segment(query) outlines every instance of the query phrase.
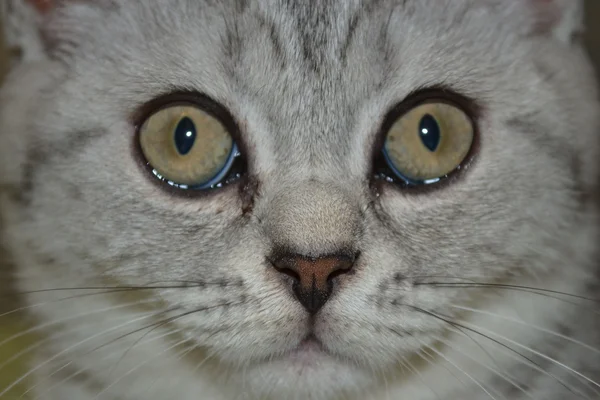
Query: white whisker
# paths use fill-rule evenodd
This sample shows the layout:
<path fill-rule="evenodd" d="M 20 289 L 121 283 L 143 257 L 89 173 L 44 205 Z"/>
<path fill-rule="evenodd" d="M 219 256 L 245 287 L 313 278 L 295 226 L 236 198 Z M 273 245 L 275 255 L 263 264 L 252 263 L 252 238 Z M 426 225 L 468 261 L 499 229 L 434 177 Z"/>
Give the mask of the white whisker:
<path fill-rule="evenodd" d="M 465 370 L 461 368 L 442 353 L 438 351 L 434 348 L 428 345 L 417 338 L 413 336 L 412 337 L 416 340 L 421 343 L 421 345 L 433 352 L 446 361 L 455 368 L 462 373 L 480 388 L 483 392 L 487 394 L 488 397 L 494 400 L 498 400 L 476 379 L 465 371 Z"/>
<path fill-rule="evenodd" d="M 61 331 L 57 334 L 49 335 L 43 339 L 39 340 L 33 344 L 27 347 L 0 363 L 0 370 L 1 370 L 14 361 L 21 357 L 33 352 L 40 347 L 47 343 L 55 341 L 60 338 L 67 336 L 87 326 L 97 323 L 96 321 L 91 321 L 87 323 L 80 324 L 70 329 L 66 329 Z M 129 317 L 119 316 L 112 322 L 117 322 L 128 318 Z"/>
<path fill-rule="evenodd" d="M 19 358 L 24 356 L 34 351 L 38 348 L 49 342 L 55 341 L 57 339 L 66 336 L 73 333 L 86 326 L 95 324 L 97 321 L 91 321 L 87 323 L 80 324 L 71 329 L 63 330 L 60 333 L 46 337 L 47 338 L 42 339 L 20 351 L 9 358 L 0 363 L 0 370 L 1 370 L 11 363 Z M 128 317 L 119 317 L 114 319 L 117 321 L 121 319 L 125 319 Z M 120 308 L 124 306 L 129 306 L 136 303 L 131 303 L 118 307 Z M 10 342 L 10 338 L 5 341 L 5 343 Z M 108 311 L 114 310 L 116 308 L 112 308 Z M 17 334 L 12 337 L 16 338 Z M 28 333 L 22 333 L 24 335 Z"/>
<path fill-rule="evenodd" d="M 514 378 L 495 369 L 496 368 L 491 367 L 483 362 L 478 360 L 464 352 L 455 347 L 450 344 L 450 342 L 439 337 L 438 340 L 450 349 L 458 353 L 476 363 L 487 369 L 488 371 L 492 372 L 519 390 L 523 393 L 528 397 L 533 399 L 530 393 L 517 383 L 513 380 Z"/>
<path fill-rule="evenodd" d="M 539 367 L 535 362 L 514 349 L 498 340 L 486 335 L 480 331 L 477 330 L 478 327 L 470 327 L 460 321 L 453 321 L 451 317 L 429 311 L 412 306 L 406 306 L 419 312 L 445 322 L 463 334 L 462 328 L 470 331 L 500 346 L 503 350 L 507 350 L 509 355 L 514 358 L 515 354 L 520 358 L 516 358 L 519 362 L 532 368 L 547 376 L 551 377 L 573 393 L 589 399 L 589 397 L 574 388 L 571 387 L 561 379 Z M 595 392 L 598 393 L 594 388 L 590 388 Z"/>
<path fill-rule="evenodd" d="M 386 400 L 391 400 L 390 395 L 389 384 L 386 375 L 386 373 L 382 373 L 383 381 L 384 381 L 384 385 L 386 396 Z"/>
<path fill-rule="evenodd" d="M 143 362 L 132 368 L 126 372 L 121 376 L 110 384 L 105 387 L 99 392 L 95 395 L 94 399 L 98 399 L 101 395 L 105 393 L 125 378 L 142 368 L 149 363 L 159 357 L 171 350 L 189 341 L 187 338 L 177 342 L 149 358 Z"/>
<path fill-rule="evenodd" d="M 436 363 L 436 362 L 433 356 L 428 353 L 426 349 L 422 349 L 416 354 L 418 354 L 420 358 L 421 358 L 433 366 L 439 366 L 443 368 L 458 381 L 462 384 L 465 385 L 467 384 L 457 375 L 452 371 L 445 365 Z M 425 355 L 421 354 L 424 353 Z"/>
<path fill-rule="evenodd" d="M 123 324 L 118 325 L 102 331 L 72 345 L 62 350 L 31 369 L 9 385 L 0 393 L 0 397 L 2 396 L 35 372 L 51 362 L 75 348 L 94 339 L 111 332 L 137 322 L 169 311 L 169 308 L 160 312 L 153 313 L 149 315 L 144 315 L 129 321 Z"/>
<path fill-rule="evenodd" d="M 107 290 L 95 289 L 99 291 L 92 293 L 85 293 L 77 295 L 74 295 L 52 300 L 21 307 L 0 314 L 0 318 L 4 317 L 9 316 L 18 312 L 23 311 L 29 311 L 36 308 L 51 304 L 53 304 L 68 300 L 78 299 L 86 297 L 103 295 L 108 294 L 126 291 L 130 291 L 133 289 L 117 289 Z"/>
<path fill-rule="evenodd" d="M 578 376 L 588 382 L 600 388 L 600 384 L 576 370 L 569 366 L 557 360 L 534 349 L 497 333 L 481 327 L 477 326 L 465 321 L 460 321 L 461 325 L 469 327 L 472 329 L 481 331 L 505 341 L 523 349 L 551 362 L 556 365 Z M 600 394 L 598 391 L 594 390 L 596 394 Z"/>
<path fill-rule="evenodd" d="M 495 313 L 469 307 L 460 306 L 450 304 L 451 307 L 475 313 L 489 316 L 493 317 L 531 328 L 538 331 L 546 333 L 553 336 L 561 338 L 565 340 L 583 347 L 595 353 L 600 354 L 600 350 L 582 342 L 564 335 L 536 325 L 528 323 L 527 322 L 512 318 Z"/>
<path fill-rule="evenodd" d="M 427 383 L 420 372 L 411 364 L 409 360 L 404 357 L 402 357 L 402 363 L 407 366 L 408 370 L 417 376 L 419 379 L 427 389 L 431 391 L 438 400 L 442 400 L 439 394 L 434 390 L 432 386 Z"/>
<path fill-rule="evenodd" d="M 48 327 L 55 325 L 62 324 L 68 321 L 72 321 L 79 318 L 90 317 L 88 316 L 94 315 L 125 308 L 137 305 L 158 302 L 158 300 L 145 300 L 143 301 L 139 301 L 122 304 L 115 306 L 108 307 L 93 311 L 89 311 L 85 313 L 79 314 L 61 319 L 53 321 L 46 322 L 42 324 L 32 327 L 26 330 L 1 341 L 0 342 L 0 346 L 4 346 L 3 345 L 28 334 L 36 332 Z"/>
<path fill-rule="evenodd" d="M 37 397 L 34 400 L 41 398 L 60 385 L 67 382 L 78 375 L 89 371 L 93 368 L 97 367 L 99 362 L 105 361 L 111 358 L 116 354 L 120 353 L 123 350 L 119 349 L 110 352 L 104 355 L 100 358 L 94 360 L 94 367 L 87 367 L 79 369 L 68 376 L 53 384 Z M 180 332 L 180 329 L 175 329 L 155 337 L 149 338 L 145 341 L 140 343 L 139 346 L 142 346 L 171 335 Z M 50 374 L 48 378 L 53 376 L 74 363 L 70 361 Z M 22 398 L 39 386 L 41 383 L 35 385 L 30 387 L 27 391 L 22 394 L 20 398 Z"/>
<path fill-rule="evenodd" d="M 202 366 L 206 362 L 216 353 L 210 352 L 207 356 L 192 369 L 189 374 L 192 379 L 196 373 Z M 176 361 L 180 360 L 201 346 L 198 342 L 188 347 L 188 350 L 184 352 L 176 357 Z M 158 381 L 154 381 L 149 387 L 146 393 L 150 391 Z M 209 338 L 221 331 L 217 331 L 208 336 Z"/>

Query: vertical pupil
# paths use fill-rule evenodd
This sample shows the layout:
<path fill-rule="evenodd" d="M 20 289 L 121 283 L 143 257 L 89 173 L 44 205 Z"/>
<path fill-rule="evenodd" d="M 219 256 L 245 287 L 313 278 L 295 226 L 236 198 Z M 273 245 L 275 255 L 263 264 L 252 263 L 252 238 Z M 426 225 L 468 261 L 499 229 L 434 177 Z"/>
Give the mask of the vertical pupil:
<path fill-rule="evenodd" d="M 179 123 L 175 129 L 174 138 L 175 146 L 180 155 L 184 155 L 188 154 L 191 150 L 195 142 L 197 133 L 196 128 L 192 120 L 188 117 L 184 117 Z"/>
<path fill-rule="evenodd" d="M 426 114 L 421 120 L 419 126 L 419 135 L 423 144 L 424 144 L 426 148 L 432 152 L 435 152 L 439 145 L 441 137 L 440 129 L 439 125 L 434 117 L 428 114 Z"/>

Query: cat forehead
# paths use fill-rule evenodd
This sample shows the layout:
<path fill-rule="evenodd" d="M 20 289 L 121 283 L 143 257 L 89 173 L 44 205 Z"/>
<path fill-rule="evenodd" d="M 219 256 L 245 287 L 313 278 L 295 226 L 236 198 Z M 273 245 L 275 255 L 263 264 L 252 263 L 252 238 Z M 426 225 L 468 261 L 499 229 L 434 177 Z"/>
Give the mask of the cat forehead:
<path fill-rule="evenodd" d="M 311 163 L 317 164 L 341 166 L 366 157 L 385 113 L 412 92 L 424 87 L 446 84 L 466 95 L 472 95 L 478 77 L 488 77 L 492 66 L 497 70 L 507 70 L 489 54 L 496 51 L 507 64 L 512 64 L 510 41 L 498 40 L 499 32 L 510 34 L 510 30 L 498 23 L 496 31 L 476 3 L 469 0 L 381 1 L 370 0 L 334 1 L 304 1 L 150 0 L 142 2 L 103 0 L 98 2 L 78 1 L 60 10 L 48 29 L 54 36 L 54 55 L 68 71 L 48 105 L 51 121 L 45 122 L 65 130 L 78 130 L 82 126 L 103 128 L 145 107 L 147 103 L 166 94 L 183 90 L 203 93 L 228 109 L 243 128 L 247 122 L 252 147 L 258 158 L 274 157 L 293 161 L 303 156 L 294 153 L 299 147 L 311 154 Z M 508 86 L 498 77 L 487 85 Z"/>
<path fill-rule="evenodd" d="M 475 90 L 488 93 L 498 87 L 519 86 L 516 78 L 505 75 L 516 65 L 531 57 L 519 43 L 512 28 L 494 19 L 486 2 L 467 0 L 380 1 L 370 0 L 335 1 L 243 1 L 152 0 L 141 2 L 106 0 L 97 3 L 77 2 L 61 10 L 54 23 L 57 47 L 55 53 L 72 72 L 63 88 L 69 96 L 59 96 L 65 104 L 55 106 L 67 110 L 75 104 L 87 103 L 81 96 L 94 98 L 94 111 L 79 111 L 82 124 L 89 124 L 105 115 L 122 115 L 122 110 L 132 110 L 165 93 L 181 90 L 203 92 L 243 119 L 255 108 L 262 122 L 272 125 L 261 131 L 286 132 L 273 140 L 283 142 L 310 130 L 334 147 L 354 129 L 374 130 L 383 113 L 410 93 L 424 87 L 446 85 L 468 96 L 477 97 Z M 369 126 L 357 127 L 362 121 L 370 121 Z M 356 148 L 365 146 L 345 143 Z"/>
<path fill-rule="evenodd" d="M 427 85 L 446 76 L 440 76 L 440 68 L 446 75 L 479 68 L 498 56 L 487 56 L 494 52 L 509 60 L 514 52 L 514 30 L 494 18 L 485 3 L 468 0 L 383 1 L 379 0 L 323 1 L 230 1 L 154 0 L 143 2 L 113 1 L 103 2 L 105 7 L 74 4 L 53 24 L 59 57 L 79 59 L 86 70 L 95 69 L 96 60 L 102 59 L 104 66 L 112 62 L 117 70 L 127 66 L 124 76 L 132 74 L 130 82 L 142 79 L 149 85 L 184 79 L 196 90 L 195 81 L 218 86 L 222 94 L 234 80 L 252 94 L 265 93 L 267 89 L 287 90 L 292 93 L 311 92 L 324 88 L 323 82 L 342 88 L 353 82 L 353 93 L 360 93 L 382 84 L 402 66 L 419 72 L 420 81 L 410 82 L 412 86 Z M 426 69 L 435 69 L 429 78 Z"/>
<path fill-rule="evenodd" d="M 266 30 L 274 41 L 278 35 L 283 39 L 277 46 L 288 47 L 301 46 L 296 52 L 323 62 L 329 56 L 334 57 L 344 53 L 354 40 L 359 40 L 368 34 L 379 34 L 380 46 L 385 47 L 388 36 L 396 34 L 412 39 L 411 34 L 422 31 L 437 39 L 451 28 L 455 31 L 465 31 L 490 30 L 499 14 L 494 14 L 493 1 L 450 0 L 355 0 L 315 2 L 308 0 L 279 1 L 273 0 L 252 1 L 170 0 L 152 0 L 144 2 L 128 2 L 115 0 L 94 3 L 72 3 L 67 19 L 59 19 L 62 26 L 80 25 L 94 29 L 86 19 L 94 14 L 95 23 L 102 19 L 105 23 L 116 22 L 121 27 L 115 31 L 107 30 L 104 24 L 94 24 L 97 30 L 109 31 L 113 34 L 152 30 L 155 34 L 144 39 L 154 39 L 159 32 L 174 35 L 197 32 L 209 43 L 225 34 L 223 44 L 231 46 L 226 50 L 233 54 L 235 45 Z M 81 35 L 81 30 L 75 30 L 64 34 Z M 504 21 L 498 25 L 505 26 L 508 21 Z M 274 44 L 269 41 L 262 44 Z M 55 25 L 58 31 L 62 28 Z M 114 18 L 108 18 L 110 13 Z"/>

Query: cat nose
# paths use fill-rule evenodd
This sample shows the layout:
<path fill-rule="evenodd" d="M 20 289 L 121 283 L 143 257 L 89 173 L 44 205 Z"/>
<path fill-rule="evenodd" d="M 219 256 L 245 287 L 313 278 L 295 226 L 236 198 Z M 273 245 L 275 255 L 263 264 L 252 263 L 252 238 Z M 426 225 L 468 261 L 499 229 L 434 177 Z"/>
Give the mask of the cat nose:
<path fill-rule="evenodd" d="M 298 300 L 310 314 L 316 314 L 328 300 L 333 290 L 334 284 L 334 280 L 337 276 L 349 273 L 352 269 L 358 254 L 349 255 L 347 254 L 341 254 L 329 255 L 321 257 L 311 257 L 294 254 L 284 254 L 276 257 L 270 260 L 275 269 L 281 273 L 287 275 L 293 279 L 292 290 L 295 296 Z"/>

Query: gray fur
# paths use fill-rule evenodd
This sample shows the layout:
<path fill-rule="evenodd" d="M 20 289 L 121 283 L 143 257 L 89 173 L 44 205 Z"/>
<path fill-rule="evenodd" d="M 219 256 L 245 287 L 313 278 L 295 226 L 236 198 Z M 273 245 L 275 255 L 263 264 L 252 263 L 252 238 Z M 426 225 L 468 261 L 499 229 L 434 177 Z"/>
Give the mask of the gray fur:
<path fill-rule="evenodd" d="M 0 199 L 3 239 L 16 263 L 16 289 L 22 302 L 34 306 L 29 314 L 39 324 L 68 319 L 41 330 L 49 335 L 32 366 L 36 395 L 52 399 L 106 399 L 366 399 L 535 399 L 598 398 L 600 374 L 597 304 L 520 290 L 431 286 L 422 281 L 464 282 L 469 280 L 535 287 L 589 297 L 597 296 L 597 190 L 599 181 L 598 104 L 592 70 L 574 35 L 580 30 L 580 3 L 575 1 L 459 0 L 245 1 L 174 0 L 67 2 L 47 18 L 24 11 L 19 0 L 8 0 L 4 10 L 10 38 L 26 55 L 14 68 L 1 93 Z M 143 104 L 174 89 L 203 92 L 225 106 L 239 123 L 249 162 L 249 185 L 233 185 L 202 198 L 174 196 L 160 188 L 141 166 L 133 147 L 135 114 Z M 480 150 L 459 181 L 418 194 L 370 182 L 373 147 L 385 113 L 411 93 L 426 87 L 447 87 L 475 100 L 479 107 Z M 313 257 L 343 248 L 361 252 L 354 273 L 341 279 L 328 303 L 312 321 L 266 258 L 279 246 Z M 126 307 L 116 293 L 52 301 L 90 290 L 27 293 L 37 289 L 152 285 L 188 281 L 187 287 L 135 291 L 147 305 Z M 293 361 L 279 356 L 295 348 L 311 326 L 332 356 Z M 42 34 L 19 35 L 14 26 L 40 27 Z"/>

